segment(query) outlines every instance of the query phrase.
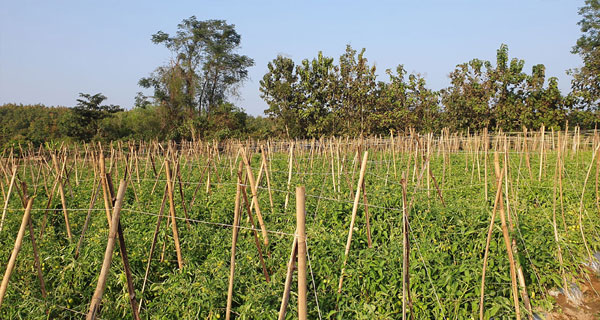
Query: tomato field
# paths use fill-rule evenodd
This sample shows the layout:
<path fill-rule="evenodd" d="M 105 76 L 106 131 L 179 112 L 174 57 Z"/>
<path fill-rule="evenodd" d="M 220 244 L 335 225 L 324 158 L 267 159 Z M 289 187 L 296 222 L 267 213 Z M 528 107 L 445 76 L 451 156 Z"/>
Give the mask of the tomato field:
<path fill-rule="evenodd" d="M 0 159 L 0 182 L 3 210 L 0 232 L 0 264 L 6 291 L 0 301 L 0 319 L 78 319 L 88 315 L 105 256 L 118 185 L 125 186 L 118 222 L 127 253 L 128 267 L 124 267 L 121 243 L 115 245 L 96 315 L 98 319 L 133 318 L 131 285 L 135 293 L 133 298 L 141 319 L 224 319 L 228 316 L 241 319 L 273 319 L 279 316 L 296 230 L 296 186 L 305 186 L 306 227 L 306 311 L 309 319 L 403 319 L 403 315 L 420 319 L 529 318 L 546 314 L 556 308 L 549 290 L 583 284 L 597 267 L 596 250 L 600 250 L 599 156 L 600 135 L 550 131 L 542 131 L 491 135 L 483 134 L 401 135 L 364 139 L 328 139 L 301 141 L 250 141 L 167 143 L 114 143 L 110 145 L 51 145 L 6 149 Z M 286 319 L 298 318 L 298 274 L 293 272 Z M 235 211 L 239 213 L 235 250 L 230 309 L 227 305 Z M 31 205 L 28 222 L 23 219 L 28 201 Z M 13 253 L 16 261 L 6 278 Z M 18 256 L 13 252 L 21 234 Z"/>

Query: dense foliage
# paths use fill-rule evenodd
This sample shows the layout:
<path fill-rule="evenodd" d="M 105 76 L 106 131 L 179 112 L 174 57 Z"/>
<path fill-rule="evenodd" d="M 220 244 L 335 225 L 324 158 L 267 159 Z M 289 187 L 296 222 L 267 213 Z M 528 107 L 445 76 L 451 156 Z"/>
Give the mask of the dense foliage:
<path fill-rule="evenodd" d="M 336 293 L 352 209 L 352 191 L 359 176 L 353 176 L 353 152 L 340 151 L 340 159 L 326 151 L 311 160 L 308 152 L 296 154 L 291 185 L 306 185 L 307 231 L 308 251 L 310 259 L 308 317 L 315 320 L 320 310 L 324 319 L 399 319 L 402 311 L 402 189 L 400 181 L 403 172 L 408 173 L 408 197 L 414 205 L 410 211 L 410 267 L 412 299 L 415 319 L 457 319 L 476 318 L 478 314 L 482 261 L 495 191 L 491 151 L 488 157 L 488 195 L 484 194 L 484 153 L 454 152 L 447 154 L 432 152 L 431 169 L 443 192 L 445 206 L 438 200 L 432 182 L 428 190 L 425 179 L 417 183 L 421 160 L 414 169 L 410 159 L 414 152 L 400 153 L 371 150 L 367 169 L 366 183 L 373 247 L 368 249 L 364 210 L 360 206 L 342 294 Z M 178 270 L 171 229 L 163 219 L 150 270 L 148 286 L 142 297 L 140 292 L 165 183 L 164 171 L 155 181 L 152 166 L 142 157 L 129 185 L 121 218 L 137 296 L 144 299 L 142 319 L 223 319 L 227 292 L 231 235 L 236 187 L 235 154 L 223 154 L 207 169 L 211 174 L 210 191 L 206 190 L 206 156 L 190 156 L 181 160 L 182 203 L 179 191 L 175 191 L 176 215 L 183 219 L 185 209 L 193 220 L 188 228 L 184 220 L 177 221 L 184 262 L 183 270 Z M 56 196 L 51 203 L 43 238 L 37 238 L 48 295 L 45 303 L 41 296 L 32 259 L 32 242 L 25 238 L 0 314 L 1 318 L 56 319 L 77 318 L 86 311 L 97 280 L 107 240 L 107 223 L 100 191 L 79 258 L 73 256 L 96 183 L 91 164 L 70 157 L 68 167 L 73 168 L 65 185 L 70 218 L 74 241 L 67 241 L 61 203 Z M 535 312 L 542 314 L 553 306 L 547 290 L 562 285 L 552 226 L 552 189 L 555 183 L 556 149 L 546 153 L 541 181 L 529 173 L 522 153 L 509 153 L 508 184 L 510 211 L 516 225 L 511 235 L 519 248 L 518 256 Z M 294 196 L 285 210 L 288 158 L 285 152 L 269 155 L 274 207 L 271 211 L 264 177 L 258 194 L 267 229 L 279 233 L 269 233 L 269 256 L 265 258 L 272 281 L 265 282 L 251 230 L 241 228 L 237 248 L 233 310 L 242 319 L 273 319 L 277 316 L 295 224 Z M 581 151 L 566 154 L 564 174 L 564 214 L 556 213 L 567 274 L 577 282 L 581 262 L 587 259 L 579 229 L 578 212 L 587 169 L 592 158 L 592 151 Z M 485 318 L 514 319 L 514 307 L 511 299 L 509 267 L 502 235 L 497 226 L 492 237 L 486 281 Z M 115 250 L 100 315 L 104 319 L 127 318 L 131 315 L 120 254 Z M 583 199 L 583 229 L 592 251 L 600 249 L 597 234 L 598 217 L 594 182 L 589 180 Z M 29 191 L 37 193 L 32 218 L 37 237 L 44 217 L 44 210 L 53 181 L 50 173 L 43 166 L 39 185 L 33 184 L 26 169 L 20 178 L 29 181 Z M 11 199 L 6 223 L 0 235 L 0 261 L 8 260 L 22 216 L 21 204 L 17 194 Z M 122 159 L 114 164 L 112 174 L 116 182 L 123 174 L 125 163 Z M 296 295 L 292 293 L 287 319 L 296 318 Z M 539 153 L 531 153 L 530 163 L 535 170 L 540 164 Z M 255 154 L 252 164 L 257 174 L 261 156 Z M 243 212 L 241 226 L 250 227 Z M 190 204 L 198 187 L 195 205 Z"/>

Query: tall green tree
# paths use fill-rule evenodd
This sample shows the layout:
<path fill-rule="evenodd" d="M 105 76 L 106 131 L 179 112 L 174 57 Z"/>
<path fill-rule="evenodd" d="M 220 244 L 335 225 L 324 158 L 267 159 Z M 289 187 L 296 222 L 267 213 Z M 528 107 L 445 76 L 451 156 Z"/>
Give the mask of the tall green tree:
<path fill-rule="evenodd" d="M 229 97 L 237 95 L 238 86 L 248 77 L 248 68 L 254 65 L 254 61 L 246 55 L 237 54 L 241 41 L 241 36 L 237 33 L 233 24 L 229 24 L 224 20 L 212 20 L 200 21 L 194 16 L 182 21 L 177 27 L 177 31 L 173 36 L 160 30 L 152 36 L 152 42 L 156 44 L 162 44 L 172 52 L 174 57 L 169 65 L 159 67 L 149 77 L 141 79 L 139 83 L 141 87 L 154 89 L 154 97 L 159 105 L 163 106 L 167 113 L 174 114 L 175 125 L 179 127 L 184 119 L 193 121 L 195 117 L 202 114 L 210 116 L 212 108 L 226 102 Z"/>
<path fill-rule="evenodd" d="M 377 94 L 376 71 L 375 66 L 369 66 L 367 58 L 364 55 L 365 51 L 364 47 L 359 53 L 347 44 L 346 51 L 339 59 L 339 76 L 337 89 L 339 93 L 339 103 L 332 111 L 335 115 L 334 119 L 342 125 L 334 127 L 342 129 L 335 133 L 347 135 L 369 134 L 372 130 L 367 119 L 369 114 L 374 111 L 375 103 Z"/>
<path fill-rule="evenodd" d="M 577 54 L 583 59 L 583 65 L 581 68 L 570 70 L 569 73 L 573 76 L 572 85 L 573 92 L 580 100 L 581 107 L 598 110 L 600 98 L 600 0 L 586 0 L 584 6 L 579 9 L 579 13 L 582 18 L 578 23 L 581 29 L 582 34 L 573 48 L 572 53 Z"/>
<path fill-rule="evenodd" d="M 275 59 L 267 64 L 268 71 L 260 82 L 260 88 L 261 96 L 268 105 L 268 109 L 265 110 L 265 114 L 275 121 L 276 127 L 279 131 L 284 133 L 287 138 L 295 137 L 301 135 L 303 130 L 300 125 L 299 118 L 299 107 L 302 102 L 302 96 L 299 92 L 298 75 L 296 74 L 295 65 L 292 59 L 280 55 Z"/>
<path fill-rule="evenodd" d="M 63 124 L 62 124 L 65 128 L 67 135 L 76 139 L 84 141 L 89 141 L 100 133 L 100 121 L 116 113 L 124 110 L 119 105 L 101 105 L 108 98 L 101 93 L 91 94 L 80 93 L 76 106 L 72 108 L 70 117 L 65 118 Z"/>

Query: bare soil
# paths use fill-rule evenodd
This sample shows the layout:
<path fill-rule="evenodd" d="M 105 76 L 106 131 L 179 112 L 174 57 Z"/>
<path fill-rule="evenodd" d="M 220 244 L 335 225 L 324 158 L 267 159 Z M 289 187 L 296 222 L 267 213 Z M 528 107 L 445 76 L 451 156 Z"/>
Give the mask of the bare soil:
<path fill-rule="evenodd" d="M 579 287 L 583 293 L 583 303 L 580 305 L 574 305 L 561 293 L 556 298 L 556 305 L 553 311 L 546 315 L 545 319 L 550 320 L 569 320 L 573 319 L 590 320 L 600 319 L 600 280 L 596 274 L 588 270 L 586 270 L 587 276 L 582 276 L 579 283 Z"/>

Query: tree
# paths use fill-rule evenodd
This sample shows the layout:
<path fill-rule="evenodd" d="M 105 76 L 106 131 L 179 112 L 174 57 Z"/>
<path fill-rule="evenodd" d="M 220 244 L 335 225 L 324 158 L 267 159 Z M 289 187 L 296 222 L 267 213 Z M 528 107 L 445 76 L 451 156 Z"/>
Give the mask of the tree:
<path fill-rule="evenodd" d="M 162 31 L 152 35 L 152 42 L 156 44 L 162 44 L 172 52 L 174 57 L 169 66 L 159 67 L 150 77 L 141 79 L 139 83 L 142 87 L 155 89 L 154 95 L 159 105 L 165 106 L 169 111 L 183 114 L 186 118 L 190 119 L 202 113 L 210 115 L 211 108 L 217 106 L 226 101 L 228 96 L 237 94 L 237 88 L 248 76 L 248 68 L 254 65 L 254 61 L 247 56 L 235 53 L 240 47 L 241 37 L 236 31 L 234 25 L 228 24 L 223 20 L 214 20 L 198 21 L 194 15 L 178 24 L 176 34 L 172 36 Z"/>
<path fill-rule="evenodd" d="M 280 55 L 275 59 L 267 64 L 268 71 L 260 82 L 260 88 L 261 96 L 268 105 L 268 109 L 265 110 L 265 114 L 275 121 L 276 126 L 285 133 L 287 138 L 298 136 L 302 132 L 299 122 L 299 106 L 301 102 L 301 96 L 298 92 L 298 77 L 295 71 L 295 66 L 293 61 L 289 58 Z"/>
<path fill-rule="evenodd" d="M 376 80 L 376 70 L 375 66 L 369 66 L 367 58 L 364 55 L 366 49 L 363 48 L 359 54 L 349 45 L 346 46 L 346 52 L 339 59 L 339 80 L 338 78 L 339 103 L 338 108 L 332 110 L 335 114 L 334 119 L 340 121 L 342 124 L 338 133 L 349 135 L 368 134 L 375 128 L 369 126 L 367 119 L 369 114 L 374 111 L 375 106 L 377 85 Z"/>
<path fill-rule="evenodd" d="M 584 6 L 579 9 L 579 13 L 583 18 L 577 23 L 580 26 L 582 34 L 573 48 L 572 53 L 579 54 L 583 61 L 583 65 L 581 68 L 570 70 L 569 74 L 573 75 L 572 86 L 573 93 L 580 99 L 580 103 L 584 108 L 587 107 L 594 110 L 598 110 L 600 98 L 600 0 L 586 0 Z"/>
<path fill-rule="evenodd" d="M 442 102 L 444 106 L 447 125 L 453 130 L 466 129 L 481 129 L 488 127 L 492 124 L 492 110 L 490 104 L 493 94 L 492 88 L 490 86 L 485 68 L 491 67 L 490 62 L 474 59 L 469 62 L 458 65 L 454 71 L 450 73 L 451 86 L 449 88 L 442 90 Z"/>
<path fill-rule="evenodd" d="M 77 105 L 71 109 L 71 117 L 65 120 L 63 124 L 66 127 L 67 135 L 82 141 L 91 141 L 99 132 L 99 124 L 102 119 L 109 117 L 113 114 L 124 110 L 119 105 L 101 105 L 103 101 L 108 98 L 100 93 L 92 95 L 90 94 L 79 93 L 80 98 L 77 101 Z"/>

